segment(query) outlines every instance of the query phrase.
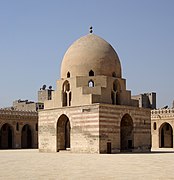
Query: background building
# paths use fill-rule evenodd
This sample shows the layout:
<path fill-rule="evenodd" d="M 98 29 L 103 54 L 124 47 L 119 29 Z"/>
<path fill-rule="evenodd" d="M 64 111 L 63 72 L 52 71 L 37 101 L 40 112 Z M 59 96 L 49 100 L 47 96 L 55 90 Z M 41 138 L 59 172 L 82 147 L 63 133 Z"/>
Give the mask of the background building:
<path fill-rule="evenodd" d="M 36 102 L 25 100 L 17 100 L 13 102 L 13 106 L 8 108 L 0 109 L 0 149 L 24 148 L 38 148 L 38 110 L 43 109 L 44 107 L 44 100 L 50 100 L 51 98 L 51 94 L 52 90 L 51 85 L 47 90 L 45 84 L 38 92 L 38 102 Z"/>
<path fill-rule="evenodd" d="M 153 110 L 151 112 L 151 120 L 152 144 L 152 150 L 168 150 L 166 149 L 174 150 L 174 144 L 173 139 L 174 139 L 173 135 L 174 121 L 174 109 L 172 108 L 165 108 L 161 109 Z"/>
<path fill-rule="evenodd" d="M 38 146 L 38 113 L 36 112 L 19 111 L 15 110 L 0 109 L 0 148 L 3 149 L 22 148 L 37 148 Z"/>
<path fill-rule="evenodd" d="M 139 107 L 154 109 L 156 109 L 156 93 L 154 92 L 150 92 L 152 93 L 146 93 L 132 96 L 132 99 L 138 100 L 139 104 Z"/>

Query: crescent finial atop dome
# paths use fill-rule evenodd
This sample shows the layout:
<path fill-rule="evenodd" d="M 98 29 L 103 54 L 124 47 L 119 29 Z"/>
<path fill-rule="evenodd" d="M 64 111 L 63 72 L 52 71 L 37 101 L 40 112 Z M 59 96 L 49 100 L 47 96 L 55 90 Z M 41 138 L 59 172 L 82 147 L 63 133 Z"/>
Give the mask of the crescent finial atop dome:
<path fill-rule="evenodd" d="M 93 31 L 93 27 L 91 26 L 89 31 L 90 33 L 91 35 Z"/>

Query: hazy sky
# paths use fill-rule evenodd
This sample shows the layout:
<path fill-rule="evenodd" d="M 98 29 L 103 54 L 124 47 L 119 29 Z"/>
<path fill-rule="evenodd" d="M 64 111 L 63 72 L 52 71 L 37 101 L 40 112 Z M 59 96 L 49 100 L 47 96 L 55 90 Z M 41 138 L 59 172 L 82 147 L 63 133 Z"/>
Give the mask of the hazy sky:
<path fill-rule="evenodd" d="M 132 90 L 132 95 L 153 91 L 157 93 L 157 106 L 160 107 L 167 105 L 171 106 L 174 96 L 174 83 L 173 79 L 174 73 L 174 0 L 119 0 L 45 0 L 0 0 L 0 86 L 0 107 L 10 106 L 13 100 L 22 99 L 37 100 L 37 92 L 43 84 L 51 85 L 55 88 L 56 81 L 60 76 L 60 67 L 61 61 L 67 49 L 75 40 L 84 35 L 88 34 L 88 28 L 92 25 L 94 30 L 94 34 L 96 34 L 103 38 L 113 46 L 117 52 L 121 61 L 123 78 L 127 79 L 127 89 Z"/>

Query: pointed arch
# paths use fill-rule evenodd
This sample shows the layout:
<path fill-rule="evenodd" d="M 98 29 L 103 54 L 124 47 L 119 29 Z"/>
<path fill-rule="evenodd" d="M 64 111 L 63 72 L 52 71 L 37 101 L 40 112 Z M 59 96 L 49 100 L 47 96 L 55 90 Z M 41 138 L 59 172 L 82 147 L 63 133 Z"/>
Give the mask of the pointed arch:
<path fill-rule="evenodd" d="M 133 135 L 133 121 L 130 115 L 129 114 L 125 114 L 122 118 L 121 120 L 120 127 L 120 147 L 121 151 L 131 151 L 133 148 L 133 142 L 134 144 Z"/>
<path fill-rule="evenodd" d="M 92 70 L 89 71 L 89 76 L 94 76 L 94 71 Z"/>
<path fill-rule="evenodd" d="M 0 130 L 0 148 L 3 149 L 12 149 L 13 147 L 13 136 L 14 132 L 13 128 L 10 124 L 6 123 L 4 124 L 3 125 Z"/>
<path fill-rule="evenodd" d="M 68 70 L 67 74 L 67 78 L 70 78 L 70 72 Z"/>
<path fill-rule="evenodd" d="M 116 77 L 116 73 L 114 71 L 112 74 L 112 77 Z"/>
<path fill-rule="evenodd" d="M 116 92 L 120 92 L 121 90 L 121 86 L 119 81 L 117 80 L 116 79 L 113 83 L 113 90 Z"/>
<path fill-rule="evenodd" d="M 58 118 L 57 125 L 57 151 L 61 150 L 65 150 L 69 148 L 70 148 L 70 134 L 71 128 L 69 118 L 64 114 L 63 114 Z"/>
<path fill-rule="evenodd" d="M 71 102 L 72 96 L 71 89 L 69 81 L 65 81 L 63 84 L 62 89 L 62 106 L 71 106 Z"/>
<path fill-rule="evenodd" d="M 89 80 L 88 83 L 88 87 L 94 87 L 94 81 L 93 80 Z"/>
<path fill-rule="evenodd" d="M 121 91 L 121 86 L 119 81 L 117 80 L 116 79 L 113 83 L 113 89 L 112 87 L 113 91 L 115 100 L 114 99 L 114 104 L 119 105 L 121 104 L 121 99 L 120 95 Z"/>
<path fill-rule="evenodd" d="M 30 125 L 26 124 L 25 124 L 22 129 L 21 132 L 21 148 L 32 148 L 32 131 Z"/>
<path fill-rule="evenodd" d="M 162 148 L 173 148 L 173 129 L 171 125 L 168 123 L 166 122 L 162 124 L 159 129 L 159 147 Z"/>

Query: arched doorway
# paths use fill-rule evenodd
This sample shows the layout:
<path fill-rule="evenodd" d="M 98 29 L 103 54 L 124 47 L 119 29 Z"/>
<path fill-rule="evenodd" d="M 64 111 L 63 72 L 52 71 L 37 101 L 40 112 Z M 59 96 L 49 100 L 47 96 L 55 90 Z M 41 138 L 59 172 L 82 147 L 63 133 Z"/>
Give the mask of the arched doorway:
<path fill-rule="evenodd" d="M 13 128 L 7 123 L 6 123 L 1 127 L 0 134 L 0 148 L 3 149 L 9 149 L 13 148 Z"/>
<path fill-rule="evenodd" d="M 65 149 L 70 148 L 70 123 L 69 118 L 65 115 L 64 114 L 60 116 L 57 123 L 57 151 L 62 150 L 67 150 Z"/>
<path fill-rule="evenodd" d="M 21 148 L 32 148 L 32 132 L 30 126 L 27 124 L 23 126 L 21 134 Z"/>
<path fill-rule="evenodd" d="M 160 139 L 159 146 L 161 148 L 173 148 L 173 131 L 172 126 L 168 123 L 163 123 L 160 128 L 159 131 L 160 131 L 159 134 L 160 136 L 159 141 Z"/>
<path fill-rule="evenodd" d="M 125 114 L 121 120 L 120 131 L 120 145 L 121 151 L 131 151 L 133 148 L 133 121 L 130 115 L 129 114 Z"/>

